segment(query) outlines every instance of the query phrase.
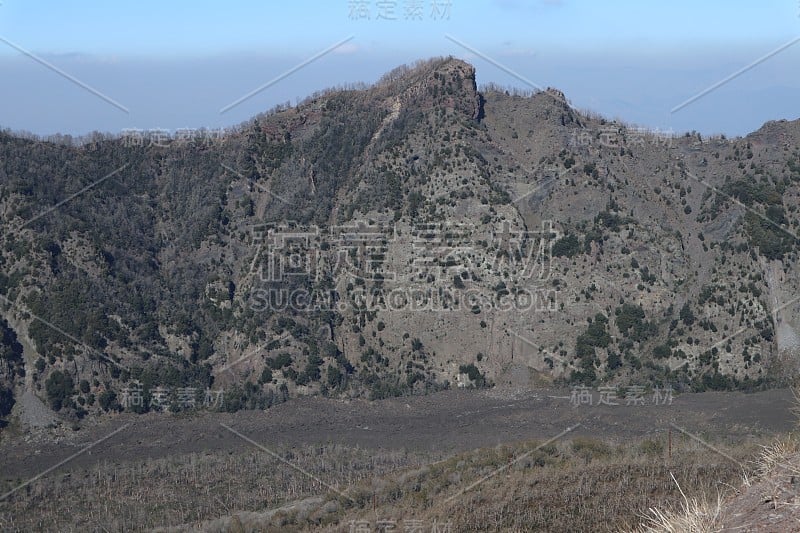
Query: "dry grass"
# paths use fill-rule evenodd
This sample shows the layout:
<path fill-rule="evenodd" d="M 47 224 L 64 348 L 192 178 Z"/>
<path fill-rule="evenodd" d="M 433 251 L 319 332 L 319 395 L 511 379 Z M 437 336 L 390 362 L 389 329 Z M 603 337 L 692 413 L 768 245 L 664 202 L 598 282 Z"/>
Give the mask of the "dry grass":
<path fill-rule="evenodd" d="M 793 464 L 792 457 L 796 455 L 800 449 L 800 444 L 794 435 L 790 435 L 779 438 L 773 443 L 763 446 L 758 458 L 756 472 L 759 477 L 766 477 L 773 473 L 777 467 L 789 468 L 794 473 L 799 473 L 796 465 Z"/>
<path fill-rule="evenodd" d="M 585 531 L 621 531 L 636 528 L 648 508 L 674 509 L 681 505 L 697 517 L 713 514 L 713 508 L 683 495 L 715 495 L 741 479 L 742 468 L 690 439 L 676 438 L 669 458 L 662 437 L 619 443 L 587 438 L 560 441 L 538 448 L 535 442 L 484 449 L 445 458 L 396 452 L 379 452 L 339 446 L 313 446 L 279 451 L 282 457 L 346 493 L 341 495 L 262 452 L 198 454 L 120 464 L 103 464 L 89 470 L 55 474 L 38 481 L 0 505 L 0 529 L 7 531 L 51 530 L 68 531 L 135 531 L 204 521 L 209 531 L 257 530 L 270 531 L 349 531 L 351 524 L 366 520 L 374 530 L 378 520 L 393 520 L 402 531 L 403 521 L 416 520 L 428 525 L 450 523 L 453 531 Z M 719 442 L 714 445 L 740 462 L 756 458 L 760 446 Z M 678 513 L 654 513 L 650 517 L 678 521 Z M 669 529 L 651 529 L 645 531 L 674 531 Z M 210 523 L 215 517 L 229 517 Z"/>
<path fill-rule="evenodd" d="M 90 469 L 55 473 L 33 483 L 0 503 L 0 531 L 137 531 L 165 525 L 204 520 L 241 511 L 258 511 L 310 496 L 329 492 L 328 486 L 345 488 L 362 480 L 418 465 L 430 459 L 400 452 L 375 452 L 357 448 L 329 445 L 279 450 L 281 458 L 315 475 L 323 484 L 294 470 L 267 454 L 256 449 L 235 453 L 193 454 L 125 463 L 102 463 Z M 19 484 L 19 480 L 7 480 L 0 487 L 1 494 Z"/>
<path fill-rule="evenodd" d="M 721 531 L 720 519 L 722 506 L 722 497 L 718 494 L 715 502 L 710 502 L 705 498 L 688 498 L 675 478 L 671 475 L 683 498 L 683 502 L 678 510 L 662 510 L 653 508 L 649 509 L 649 515 L 645 516 L 645 522 L 638 531 L 642 533 L 712 533 Z"/>
<path fill-rule="evenodd" d="M 793 488 L 795 476 L 800 476 L 800 441 L 795 433 L 778 437 L 768 444 L 762 445 L 753 462 L 752 476 L 744 472 L 739 488 L 725 498 L 719 493 L 713 503 L 703 494 L 696 498 L 689 498 L 681 491 L 683 502 L 679 508 L 663 510 L 651 506 L 645 521 L 637 531 L 651 533 L 695 532 L 699 533 L 721 531 L 726 526 L 724 515 L 735 516 L 735 522 L 747 520 L 752 528 L 769 528 L 768 520 L 787 520 L 796 522 L 799 517 L 794 515 L 800 510 L 796 492 Z M 796 386 L 791 389 L 795 400 L 791 410 L 800 421 L 800 387 Z M 790 508 L 790 512 L 784 516 L 769 515 L 768 509 L 776 510 L 781 506 Z M 676 479 L 675 484 L 680 488 Z"/>
<path fill-rule="evenodd" d="M 427 524 L 451 522 L 453 531 L 610 531 L 631 530 L 639 524 L 644 511 L 650 507 L 673 508 L 688 501 L 679 487 L 693 494 L 716 495 L 741 479 L 742 471 L 738 465 L 688 439 L 675 441 L 671 461 L 650 440 L 617 444 L 599 440 L 581 438 L 533 451 L 535 443 L 463 454 L 426 469 L 421 474 L 396 480 L 385 478 L 383 490 L 372 493 L 367 505 L 352 507 L 327 529 L 346 532 L 349 524 L 363 519 L 374 525 L 379 518 L 401 522 L 408 519 L 420 520 Z M 727 445 L 719 443 L 720 448 L 735 459 L 744 462 L 758 454 L 758 445 Z M 315 530 L 318 524 L 306 524 L 302 529 Z M 680 487 L 669 478 L 671 472 L 680 483 Z M 529 452 L 523 461 L 515 461 L 519 456 Z M 472 485 L 485 478 L 478 486 Z"/>

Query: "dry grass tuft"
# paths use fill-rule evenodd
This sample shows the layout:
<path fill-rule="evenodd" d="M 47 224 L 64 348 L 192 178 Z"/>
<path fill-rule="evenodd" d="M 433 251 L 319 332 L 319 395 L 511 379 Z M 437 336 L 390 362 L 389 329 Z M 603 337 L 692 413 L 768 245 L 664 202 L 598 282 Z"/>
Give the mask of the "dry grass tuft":
<path fill-rule="evenodd" d="M 645 522 L 638 531 L 642 533 L 711 533 L 721 531 L 720 518 L 722 507 L 722 497 L 718 493 L 716 501 L 712 503 L 705 499 L 688 498 L 681 488 L 674 475 L 670 474 L 684 499 L 679 510 L 668 510 L 664 511 L 653 508 L 649 509 L 650 515 L 645 516 Z"/>
<path fill-rule="evenodd" d="M 800 444 L 793 435 L 790 435 L 779 439 L 771 444 L 763 446 L 761 451 L 757 460 L 757 473 L 759 477 L 764 477 L 768 476 L 772 473 L 780 466 L 789 468 L 794 473 L 800 473 L 793 459 L 800 450 Z"/>

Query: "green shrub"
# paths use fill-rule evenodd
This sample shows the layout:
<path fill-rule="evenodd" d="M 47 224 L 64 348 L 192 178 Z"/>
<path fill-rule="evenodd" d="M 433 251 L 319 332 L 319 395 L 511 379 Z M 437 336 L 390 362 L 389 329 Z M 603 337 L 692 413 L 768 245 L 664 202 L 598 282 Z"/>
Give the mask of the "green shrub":
<path fill-rule="evenodd" d="M 15 402 L 13 391 L 9 388 L 7 388 L 0 386 L 0 417 L 4 417 L 8 415 L 11 411 Z"/>
<path fill-rule="evenodd" d="M 273 358 L 267 358 L 266 361 L 267 366 L 272 370 L 276 370 L 290 366 L 292 364 L 293 360 L 289 353 L 284 352 Z"/>
<path fill-rule="evenodd" d="M 670 347 L 666 344 L 660 344 L 654 348 L 653 353 L 654 357 L 659 359 L 666 358 L 670 357 L 671 353 Z"/>
<path fill-rule="evenodd" d="M 690 307 L 688 302 L 686 302 L 681 309 L 679 313 L 679 317 L 683 322 L 687 326 L 691 326 L 695 322 L 696 318 Z"/>
<path fill-rule="evenodd" d="M 576 235 L 569 234 L 557 240 L 553 245 L 552 250 L 553 256 L 560 257 L 566 257 L 570 258 L 580 253 L 581 249 L 580 241 Z"/>
<path fill-rule="evenodd" d="M 472 363 L 467 364 L 459 366 L 459 372 L 462 374 L 466 374 L 470 380 L 475 383 L 476 387 L 480 388 L 486 386 L 487 382 L 484 374 L 482 374 L 478 368 Z"/>
<path fill-rule="evenodd" d="M 626 303 L 619 307 L 615 310 L 617 328 L 623 336 L 637 342 L 642 342 L 656 333 L 657 329 L 654 324 L 645 320 L 645 313 L 641 306 L 629 304 Z"/>
<path fill-rule="evenodd" d="M 71 397 L 75 393 L 73 380 L 70 375 L 58 370 L 54 370 L 45 382 L 46 393 L 51 406 L 56 411 L 60 410 Z"/>
<path fill-rule="evenodd" d="M 101 407 L 104 411 L 108 411 L 112 409 L 116 409 L 119 405 L 117 401 L 117 396 L 115 392 L 110 390 L 105 390 L 98 398 L 98 402 Z"/>

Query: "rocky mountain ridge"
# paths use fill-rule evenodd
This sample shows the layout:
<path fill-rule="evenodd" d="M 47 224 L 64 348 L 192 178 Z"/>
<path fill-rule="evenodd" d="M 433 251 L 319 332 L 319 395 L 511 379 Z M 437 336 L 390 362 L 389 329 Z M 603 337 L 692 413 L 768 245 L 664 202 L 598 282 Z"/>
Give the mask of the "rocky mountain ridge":
<path fill-rule="evenodd" d="M 555 89 L 526 94 L 477 87 L 472 65 L 444 57 L 397 69 L 368 89 L 329 91 L 258 117 L 213 140 L 199 136 L 153 143 L 152 139 L 101 138 L 76 147 L 0 134 L 0 312 L 5 319 L 2 382 L 5 411 L 28 390 L 68 417 L 120 410 L 266 407 L 296 394 L 381 397 L 461 386 L 533 387 L 554 382 L 588 386 L 640 387 L 671 386 L 684 390 L 764 387 L 780 383 L 796 374 L 800 312 L 797 267 L 798 198 L 800 179 L 800 122 L 773 121 L 743 139 L 703 138 L 694 133 L 678 136 L 644 130 L 577 110 Z"/>

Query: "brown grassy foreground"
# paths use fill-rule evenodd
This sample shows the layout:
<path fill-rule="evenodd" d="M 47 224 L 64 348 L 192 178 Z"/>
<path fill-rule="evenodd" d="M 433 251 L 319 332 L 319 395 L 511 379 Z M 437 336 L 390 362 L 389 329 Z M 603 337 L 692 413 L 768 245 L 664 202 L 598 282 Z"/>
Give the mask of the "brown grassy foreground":
<path fill-rule="evenodd" d="M 399 452 L 374 453 L 367 450 L 330 445 L 277 451 L 278 458 L 256 448 L 242 452 L 219 452 L 212 454 L 191 454 L 162 459 L 120 463 L 102 463 L 88 470 L 55 472 L 16 492 L 0 505 L 0 530 L 95 531 L 131 531 L 148 529 L 158 526 L 201 520 L 242 510 L 258 510 L 274 507 L 292 500 L 329 491 L 318 479 L 331 486 L 346 487 L 361 480 L 421 464 L 421 458 Z M 25 480 L 6 480 L 0 489 L 3 494 Z M 318 480 L 302 473 L 288 464 L 313 474 Z"/>
<path fill-rule="evenodd" d="M 663 442 L 651 440 L 615 445 L 592 439 L 575 439 L 537 449 L 533 444 L 480 451 L 449 459 L 445 462 L 387 483 L 373 508 L 370 504 L 351 510 L 331 529 L 346 530 L 350 523 L 368 522 L 374 526 L 380 519 L 396 519 L 400 525 L 409 518 L 421 521 L 428 531 L 435 524 L 451 523 L 452 531 L 616 531 L 632 529 L 640 523 L 647 510 L 654 506 L 672 507 L 682 500 L 682 496 L 671 476 L 675 476 L 683 490 L 692 494 L 715 495 L 729 492 L 729 486 L 739 484 L 758 448 L 755 444 L 735 446 L 714 445 L 746 468 L 688 439 L 678 439 L 673 445 L 672 459 L 666 459 Z"/>
<path fill-rule="evenodd" d="M 193 524 L 209 531 L 347 531 L 360 526 L 372 531 L 392 523 L 399 532 L 414 524 L 426 531 L 465 531 L 528 530 L 565 531 L 569 530 L 616 531 L 638 527 L 649 508 L 679 508 L 683 498 L 675 480 L 686 494 L 714 498 L 741 484 L 743 475 L 752 476 L 760 443 L 737 444 L 714 442 L 714 446 L 732 459 L 710 450 L 691 438 L 673 435 L 672 455 L 667 458 L 666 437 L 615 444 L 586 438 L 563 439 L 547 445 L 531 442 L 475 451 L 444 458 L 397 452 L 384 452 L 330 445 L 278 450 L 279 459 L 262 450 L 183 455 L 164 459 L 100 465 L 85 471 L 57 471 L 29 485 L 0 504 L 0 530 L 129 531 Z M 7 480 L 2 492 L 14 487 L 18 480 Z"/>
<path fill-rule="evenodd" d="M 689 496 L 681 491 L 682 501 L 678 506 L 656 507 L 650 509 L 636 533 L 708 533 L 725 531 L 781 533 L 791 531 L 800 531 L 800 436 L 796 431 L 780 436 L 763 446 L 755 459 L 751 474 L 743 475 L 741 482 L 725 494 L 718 494 L 713 500 L 706 492 Z M 800 414 L 800 389 L 794 387 L 795 403 L 791 411 L 796 415 Z M 674 479 L 675 485 L 680 487 L 678 481 Z"/>

